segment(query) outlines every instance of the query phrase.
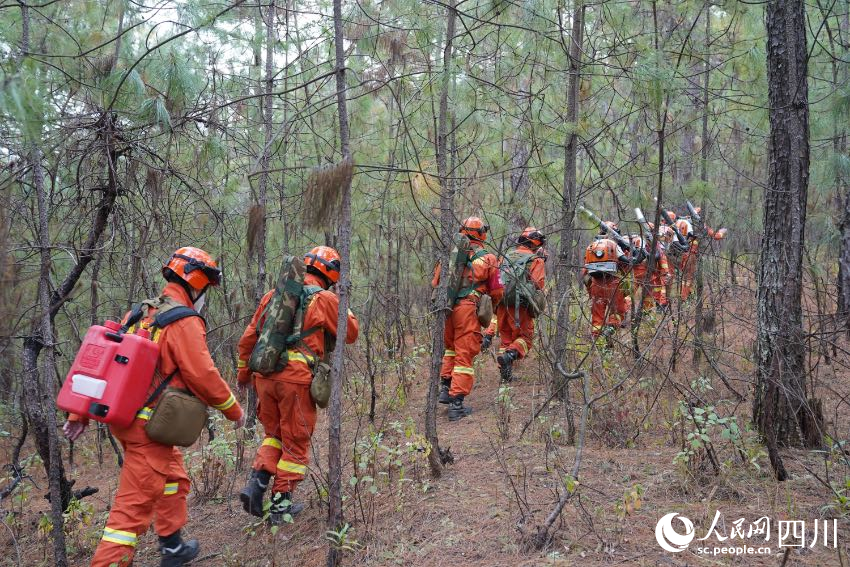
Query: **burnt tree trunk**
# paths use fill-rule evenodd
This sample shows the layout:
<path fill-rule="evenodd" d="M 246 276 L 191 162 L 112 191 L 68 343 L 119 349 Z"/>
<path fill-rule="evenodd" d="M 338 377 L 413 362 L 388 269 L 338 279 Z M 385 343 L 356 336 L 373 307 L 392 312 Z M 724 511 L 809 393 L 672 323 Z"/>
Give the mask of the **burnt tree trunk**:
<path fill-rule="evenodd" d="M 803 0 L 771 0 L 767 5 L 766 12 L 770 134 L 768 183 L 764 198 L 764 227 L 757 299 L 758 328 L 757 343 L 757 370 L 753 417 L 759 431 L 767 443 L 771 463 L 778 480 L 786 480 L 787 474 L 777 448 L 781 446 L 818 446 L 820 441 L 820 425 L 807 391 L 805 376 L 805 345 L 802 322 L 802 295 L 803 257 L 809 166 L 809 139 L 805 8 Z"/>

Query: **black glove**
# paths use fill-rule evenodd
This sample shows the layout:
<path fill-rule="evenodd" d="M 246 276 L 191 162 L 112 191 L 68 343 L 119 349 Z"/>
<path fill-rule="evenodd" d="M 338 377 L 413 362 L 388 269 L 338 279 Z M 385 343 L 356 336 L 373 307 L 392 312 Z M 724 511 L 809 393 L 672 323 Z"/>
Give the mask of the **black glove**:
<path fill-rule="evenodd" d="M 485 334 L 481 345 L 481 350 L 482 352 L 490 348 L 491 344 L 492 344 L 493 336 L 488 334 Z"/>

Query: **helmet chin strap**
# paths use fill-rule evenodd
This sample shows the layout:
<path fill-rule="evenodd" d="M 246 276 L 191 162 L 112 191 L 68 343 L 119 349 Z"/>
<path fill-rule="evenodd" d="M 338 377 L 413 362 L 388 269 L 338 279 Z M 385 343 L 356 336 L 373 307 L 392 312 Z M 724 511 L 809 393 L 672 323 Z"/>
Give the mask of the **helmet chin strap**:
<path fill-rule="evenodd" d="M 189 290 L 190 299 L 192 299 L 194 309 L 199 312 L 204 308 L 205 302 L 206 292 L 209 286 L 204 287 L 203 289 L 199 290 L 190 286 L 187 286 Z"/>

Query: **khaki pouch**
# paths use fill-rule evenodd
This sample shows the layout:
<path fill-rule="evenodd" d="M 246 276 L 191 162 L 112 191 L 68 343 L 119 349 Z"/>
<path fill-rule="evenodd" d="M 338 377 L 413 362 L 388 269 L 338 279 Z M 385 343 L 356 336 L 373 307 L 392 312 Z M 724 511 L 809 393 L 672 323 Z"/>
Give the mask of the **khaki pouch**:
<path fill-rule="evenodd" d="M 188 447 L 196 442 L 206 424 L 207 418 L 207 408 L 206 404 L 186 390 L 168 388 L 162 395 L 145 427 L 146 433 L 152 441 L 165 445 Z"/>
<path fill-rule="evenodd" d="M 313 400 L 318 407 L 323 409 L 327 407 L 331 393 L 331 369 L 330 365 L 323 361 L 318 362 L 313 370 L 313 375 L 310 387 L 310 393 Z"/>
<path fill-rule="evenodd" d="M 490 324 L 494 313 L 492 300 L 489 295 L 482 295 L 479 299 L 477 311 L 477 316 L 480 326 L 484 327 L 488 327 Z"/>
<path fill-rule="evenodd" d="M 541 290 L 535 290 L 532 299 L 527 306 L 529 313 L 532 318 L 537 318 L 546 310 L 546 298 L 545 293 Z"/>

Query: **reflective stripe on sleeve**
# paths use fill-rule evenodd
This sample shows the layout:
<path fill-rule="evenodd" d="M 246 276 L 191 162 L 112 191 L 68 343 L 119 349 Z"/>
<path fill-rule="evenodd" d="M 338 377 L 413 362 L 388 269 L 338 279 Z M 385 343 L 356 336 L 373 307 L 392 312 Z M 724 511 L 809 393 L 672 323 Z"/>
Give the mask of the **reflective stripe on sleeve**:
<path fill-rule="evenodd" d="M 452 357 L 456 356 L 456 351 L 452 350 L 445 350 L 444 355 L 446 357 Z"/>
<path fill-rule="evenodd" d="M 233 394 L 231 393 L 227 400 L 220 404 L 215 404 L 211 407 L 221 411 L 226 411 L 236 403 L 236 400 Z"/>
<path fill-rule="evenodd" d="M 282 445 L 280 440 L 276 438 L 272 437 L 266 437 L 262 442 L 261 446 L 270 446 L 277 449 L 282 449 Z"/>
<path fill-rule="evenodd" d="M 137 542 L 137 535 L 131 532 L 112 529 L 108 527 L 105 527 L 103 532 L 102 541 L 104 541 L 121 545 L 125 545 L 135 547 Z"/>
<path fill-rule="evenodd" d="M 148 420 L 151 418 L 153 411 L 151 408 L 147 407 L 143 407 L 136 415 L 136 419 L 137 418 L 144 420 Z"/>
<path fill-rule="evenodd" d="M 237 363 L 237 368 L 243 368 L 247 367 L 247 361 L 243 360 L 238 360 Z"/>
<path fill-rule="evenodd" d="M 165 495 L 172 495 L 177 494 L 179 486 L 178 482 L 171 483 L 166 483 L 163 493 Z"/>
<path fill-rule="evenodd" d="M 277 465 L 277 469 L 287 472 L 302 475 L 306 475 L 307 467 L 308 466 L 280 459 Z"/>

